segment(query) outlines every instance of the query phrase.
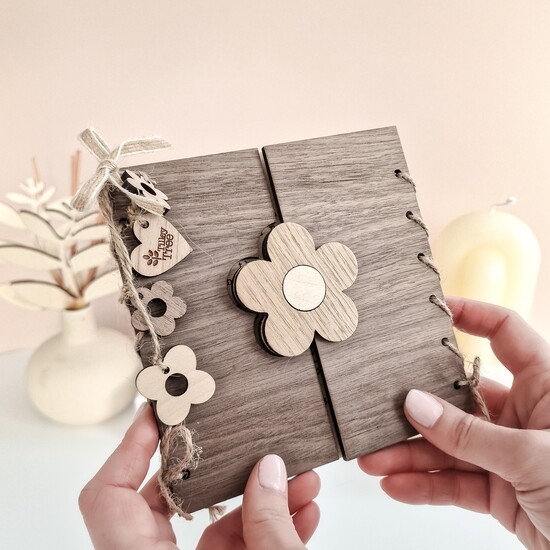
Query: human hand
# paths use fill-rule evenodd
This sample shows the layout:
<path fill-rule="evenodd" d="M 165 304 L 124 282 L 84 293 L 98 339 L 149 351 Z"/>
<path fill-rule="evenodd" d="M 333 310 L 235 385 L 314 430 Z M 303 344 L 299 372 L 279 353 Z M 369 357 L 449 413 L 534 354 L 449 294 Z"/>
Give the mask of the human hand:
<path fill-rule="evenodd" d="M 515 313 L 500 307 L 453 297 L 447 301 L 452 311 L 456 327 L 468 333 L 489 338 L 496 356 L 515 376 L 510 390 L 493 381 L 483 379 L 481 390 L 491 414 L 492 424 L 466 413 L 438 398 L 417 390 L 410 391 L 405 402 L 406 417 L 422 436 L 359 458 L 359 466 L 368 474 L 386 476 L 381 483 L 382 489 L 394 499 L 411 504 L 455 505 L 474 511 L 491 514 L 530 549 L 550 549 L 550 379 L 550 346 Z"/>
<path fill-rule="evenodd" d="M 171 515 L 160 496 L 156 475 L 138 492 L 148 470 L 150 461 L 158 445 L 158 432 L 151 406 L 147 403 L 127 432 L 122 442 L 80 494 L 79 505 L 94 546 L 98 550 L 177 550 L 176 538 L 170 522 Z M 282 460 L 274 455 L 268 455 L 257 464 L 250 475 L 243 499 L 243 506 L 234 510 L 207 528 L 199 542 L 197 550 L 260 550 L 277 548 L 283 550 L 305 549 L 304 545 L 314 533 L 319 521 L 319 508 L 313 500 L 319 492 L 320 482 L 318 475 L 310 471 L 296 477 L 287 483 L 286 469 Z"/>

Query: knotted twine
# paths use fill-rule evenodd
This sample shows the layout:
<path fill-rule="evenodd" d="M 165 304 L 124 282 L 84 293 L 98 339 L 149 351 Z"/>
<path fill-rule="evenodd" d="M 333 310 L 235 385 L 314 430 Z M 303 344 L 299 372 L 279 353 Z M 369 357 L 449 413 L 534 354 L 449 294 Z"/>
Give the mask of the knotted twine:
<path fill-rule="evenodd" d="M 94 129 L 89 128 L 80 133 L 79 138 L 85 147 L 100 161 L 93 176 L 81 185 L 70 205 L 81 212 L 90 208 L 96 200 L 110 232 L 110 248 L 121 272 L 122 285 L 120 302 L 129 303 L 142 314 L 151 338 L 153 350 L 152 363 L 167 372 L 162 360 L 162 350 L 160 340 L 154 329 L 149 309 L 144 304 L 134 283 L 134 277 L 129 253 L 115 220 L 110 196 L 111 188 L 114 187 L 129 197 L 136 206 L 158 215 L 163 215 L 164 208 L 153 200 L 133 194 L 126 190 L 119 175 L 118 159 L 125 156 L 147 152 L 153 152 L 170 147 L 169 143 L 158 137 L 147 137 L 123 141 L 117 148 L 110 150 L 106 143 Z M 160 438 L 161 465 L 158 477 L 160 494 L 165 500 L 170 511 L 188 520 L 194 519 L 192 515 L 183 510 L 184 501 L 173 492 L 173 484 L 182 479 L 182 475 L 188 468 L 196 469 L 202 449 L 194 443 L 191 431 L 182 423 L 176 426 L 168 426 Z M 224 508 L 220 506 L 209 507 L 210 518 L 213 522 L 223 514 Z M 136 209 L 133 205 L 129 207 L 135 217 Z"/>

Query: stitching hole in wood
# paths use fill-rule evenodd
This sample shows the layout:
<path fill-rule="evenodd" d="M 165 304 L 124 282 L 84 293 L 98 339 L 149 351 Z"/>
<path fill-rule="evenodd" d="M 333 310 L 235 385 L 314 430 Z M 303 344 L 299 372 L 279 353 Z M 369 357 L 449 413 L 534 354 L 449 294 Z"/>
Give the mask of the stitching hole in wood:
<path fill-rule="evenodd" d="M 444 337 L 441 341 L 442 345 L 448 347 L 449 341 L 450 340 L 446 337 Z"/>
<path fill-rule="evenodd" d="M 184 469 L 181 474 L 181 479 L 186 480 L 190 478 L 191 473 L 189 469 Z"/>
<path fill-rule="evenodd" d="M 394 170 L 395 177 L 400 177 L 400 175 L 402 171 L 399 169 L 395 169 L 397 170 Z"/>
<path fill-rule="evenodd" d="M 459 380 L 456 380 L 453 384 L 453 386 L 455 390 L 459 390 L 461 389 L 463 385 L 461 384 Z"/>
<path fill-rule="evenodd" d="M 170 395 L 174 397 L 178 397 L 184 394 L 187 390 L 189 386 L 188 380 L 186 376 L 181 373 L 176 372 L 168 377 L 165 382 L 165 386 L 166 392 Z"/>
<path fill-rule="evenodd" d="M 168 367 L 164 367 L 162 370 L 163 373 L 165 374 L 169 374 L 170 372 L 170 368 Z"/>
<path fill-rule="evenodd" d="M 423 261 L 423 259 L 425 256 L 425 254 L 421 252 L 417 254 L 417 258 L 419 261 Z"/>
<path fill-rule="evenodd" d="M 431 294 L 429 298 L 429 301 L 434 304 L 436 303 L 436 299 L 437 299 L 436 295 L 432 294 Z"/>
<path fill-rule="evenodd" d="M 149 222 L 145 220 L 146 221 L 140 221 L 140 224 L 142 228 L 147 229 L 149 226 Z"/>
<path fill-rule="evenodd" d="M 412 211 L 407 211 L 406 213 L 406 217 L 411 220 L 412 220 L 414 215 Z"/>

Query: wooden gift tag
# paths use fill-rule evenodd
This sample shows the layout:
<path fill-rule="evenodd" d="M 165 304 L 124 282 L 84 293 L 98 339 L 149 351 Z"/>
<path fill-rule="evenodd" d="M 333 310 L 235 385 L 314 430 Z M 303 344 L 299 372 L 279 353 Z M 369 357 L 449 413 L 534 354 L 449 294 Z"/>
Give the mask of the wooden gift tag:
<path fill-rule="evenodd" d="M 135 237 L 142 243 L 133 249 L 131 256 L 132 267 L 140 274 L 149 277 L 159 275 L 172 268 L 188 255 L 192 250 L 188 243 L 165 217 L 150 214 L 146 214 L 132 224 Z"/>
<path fill-rule="evenodd" d="M 137 277 L 136 286 L 147 286 L 164 279 L 187 305 L 187 314 L 176 322 L 175 330 L 163 339 L 164 353 L 178 345 L 187 345 L 196 353 L 197 367 L 213 376 L 217 390 L 208 402 L 192 406 L 185 425 L 196 432 L 195 442 L 204 449 L 198 469 L 173 487 L 191 512 L 242 493 L 248 475 L 255 462 L 267 453 L 278 453 L 288 463 L 289 476 L 337 459 L 341 453 L 347 460 L 404 439 L 413 433 L 403 414 L 402 406 L 407 390 L 414 387 L 433 392 L 468 410 L 472 406 L 467 389 L 454 390 L 453 381 L 463 377 L 462 365 L 441 342 L 444 337 L 455 343 L 449 318 L 429 300 L 431 295 L 442 296 L 437 276 L 418 260 L 418 253 L 430 254 L 427 239 L 422 229 L 407 218 L 407 211 L 419 212 L 413 188 L 394 174 L 395 169 L 407 170 L 395 127 L 265 147 L 264 155 L 271 181 L 267 181 L 256 149 L 135 167 L 149 174 L 170 200 L 171 209 L 164 218 L 177 227 L 183 226 L 190 241 L 197 244 L 193 253 L 160 276 Z M 358 326 L 344 341 L 335 343 L 316 337 L 311 349 L 293 357 L 280 357 L 267 352 L 258 344 L 254 331 L 254 314 L 238 309 L 227 293 L 228 273 L 239 260 L 259 257 L 258 235 L 273 222 L 292 222 L 305 227 L 318 247 L 335 241 L 349 247 L 358 262 L 358 276 L 345 292 L 357 308 Z M 115 198 L 115 214 L 125 219 L 128 198 L 119 193 Z M 297 273 L 288 290 L 290 300 L 303 298 L 292 293 L 305 274 L 311 283 L 311 274 Z M 130 227 L 123 233 L 130 252 L 140 245 Z M 141 353 L 144 366 L 150 365 L 151 347 L 146 333 Z M 316 296 L 310 295 L 305 306 L 309 307 Z"/>

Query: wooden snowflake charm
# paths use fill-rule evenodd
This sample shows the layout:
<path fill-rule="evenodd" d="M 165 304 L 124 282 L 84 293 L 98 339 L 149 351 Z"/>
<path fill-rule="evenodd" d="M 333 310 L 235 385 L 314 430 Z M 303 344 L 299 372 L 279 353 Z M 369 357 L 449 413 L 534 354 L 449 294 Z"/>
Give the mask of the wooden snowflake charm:
<path fill-rule="evenodd" d="M 351 286 L 357 277 L 358 267 L 356 257 L 348 247 L 339 243 L 327 243 L 316 250 L 313 239 L 305 228 L 295 223 L 285 223 L 275 226 L 260 242 L 260 253 L 263 259 L 242 262 L 232 279 L 231 291 L 238 304 L 245 309 L 261 314 L 259 325 L 259 334 L 262 344 L 272 353 L 283 356 L 299 355 L 309 348 L 316 332 L 326 340 L 337 342 L 347 339 L 354 333 L 358 322 L 358 314 L 354 302 L 341 291 Z"/>

